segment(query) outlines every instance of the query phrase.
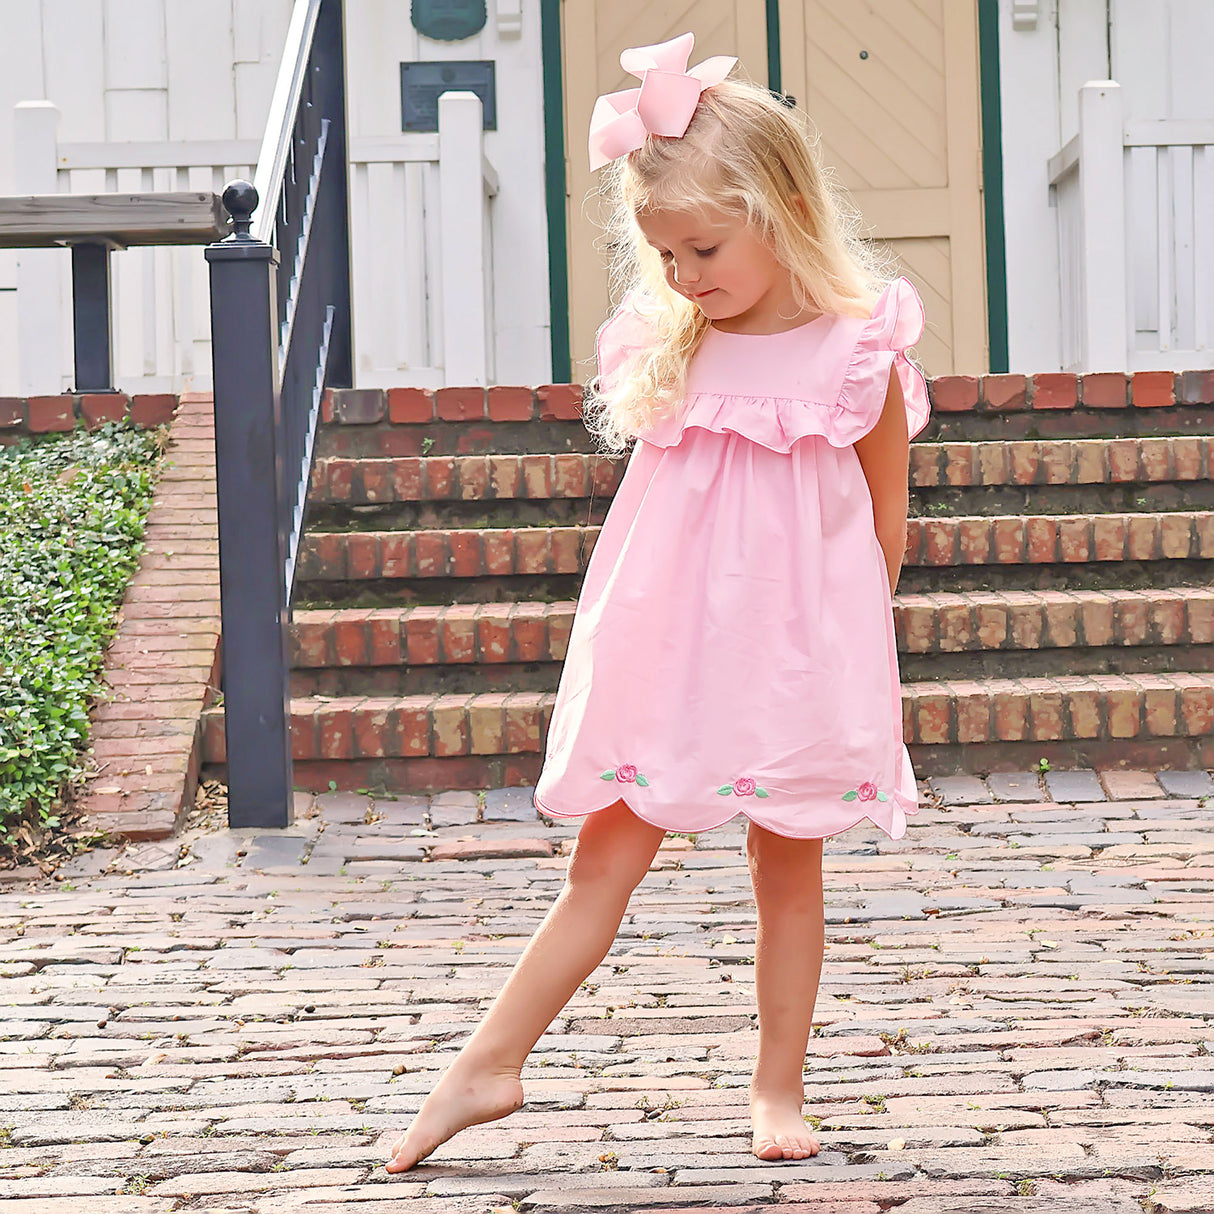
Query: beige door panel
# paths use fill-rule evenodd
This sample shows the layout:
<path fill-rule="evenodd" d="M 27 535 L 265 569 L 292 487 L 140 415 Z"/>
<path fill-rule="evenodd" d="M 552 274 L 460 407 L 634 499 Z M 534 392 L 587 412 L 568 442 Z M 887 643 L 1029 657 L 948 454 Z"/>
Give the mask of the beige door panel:
<path fill-rule="evenodd" d="M 988 367 L 982 184 L 977 5 L 951 0 L 780 0 L 783 88 L 794 95 L 820 130 L 822 155 L 863 216 L 866 234 L 885 243 L 924 297 L 930 328 L 918 351 L 929 374 L 983 372 Z"/>
<path fill-rule="evenodd" d="M 586 146 L 590 115 L 599 94 L 636 86 L 637 80 L 619 66 L 619 53 L 627 47 L 659 43 L 691 29 L 697 37 L 690 63 L 718 54 L 736 55 L 750 78 L 767 83 L 766 0 L 568 0 L 562 6 L 564 65 L 569 248 L 568 253 L 571 353 L 575 380 L 586 380 L 593 372 L 594 336 L 610 310 L 605 251 L 602 247 L 603 215 L 595 191 L 596 177 L 588 170 Z"/>

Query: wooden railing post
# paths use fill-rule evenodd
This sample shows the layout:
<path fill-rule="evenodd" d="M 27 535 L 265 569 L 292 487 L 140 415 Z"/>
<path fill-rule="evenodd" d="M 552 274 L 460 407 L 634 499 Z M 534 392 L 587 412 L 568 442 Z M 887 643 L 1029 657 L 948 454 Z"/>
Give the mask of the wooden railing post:
<path fill-rule="evenodd" d="M 64 254 L 62 250 L 26 249 L 19 254 L 17 276 L 17 347 L 20 392 L 24 395 L 57 394 L 64 389 L 63 362 L 64 306 L 61 277 Z M 14 110 L 14 190 L 22 196 L 57 193 L 57 133 L 60 116 L 59 108 L 49 101 L 18 102 Z"/>
<path fill-rule="evenodd" d="M 1081 357 L 1083 370 L 1115 371 L 1128 369 L 1129 343 L 1123 110 L 1120 85 L 1112 80 L 1085 83 L 1079 94 L 1079 182 L 1082 243 L 1080 263 L 1082 267 L 1082 328 Z"/>
<path fill-rule="evenodd" d="M 448 92 L 439 97 L 439 156 L 441 265 L 444 379 L 447 385 L 485 385 L 488 381 L 488 359 L 486 291 L 485 193 L 483 159 L 483 109 L 479 96 L 469 92 Z"/>
<path fill-rule="evenodd" d="M 290 743 L 285 538 L 280 518 L 284 479 L 276 322 L 277 251 L 248 234 L 258 195 L 251 185 L 242 181 L 229 186 L 222 197 L 236 227 L 232 236 L 205 249 L 210 268 L 221 599 L 223 676 L 230 827 L 281 827 L 289 824 L 293 810 L 293 775 Z"/>

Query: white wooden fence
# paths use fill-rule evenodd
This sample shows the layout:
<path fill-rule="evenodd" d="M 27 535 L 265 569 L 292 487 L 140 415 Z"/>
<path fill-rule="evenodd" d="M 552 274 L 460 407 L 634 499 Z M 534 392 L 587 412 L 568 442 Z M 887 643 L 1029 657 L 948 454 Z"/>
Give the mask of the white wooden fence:
<path fill-rule="evenodd" d="M 492 246 L 489 201 L 497 192 L 497 174 L 484 158 L 480 98 L 454 93 L 441 97 L 439 133 L 352 141 L 350 166 L 353 317 L 357 383 L 363 386 L 486 384 L 493 379 Z M 210 387 L 210 327 L 206 265 L 200 248 L 126 249 L 113 257 L 113 319 L 115 386 L 129 392 L 197 390 Z M 259 145 L 253 140 L 80 143 L 57 141 L 58 110 L 50 102 L 25 102 L 15 108 L 16 189 L 19 194 L 207 190 L 218 192 L 235 177 L 251 179 Z M 71 389 L 70 255 L 66 250 L 24 250 L 19 253 L 17 287 L 19 389 L 25 396 Z"/>
<path fill-rule="evenodd" d="M 210 385 L 209 308 L 206 267 L 200 248 L 187 246 L 129 249 L 116 254 L 112 261 L 113 307 L 113 362 L 116 386 L 130 392 L 178 391 Z M 20 103 L 15 110 L 16 187 L 20 194 L 134 192 L 156 190 L 202 190 L 218 192 L 234 177 L 250 178 L 258 149 L 255 140 L 208 141 L 61 143 L 57 140 L 58 109 L 49 102 Z M 23 250 L 19 253 L 17 284 L 19 385 L 24 394 L 53 393 L 72 388 L 70 255 L 67 250 Z"/>
<path fill-rule="evenodd" d="M 1063 366 L 1071 370 L 1183 370 L 1214 366 L 1214 121 L 1168 120 L 1125 122 L 1120 86 L 1111 80 L 1087 83 L 1079 92 L 1079 133 L 1049 161 L 1048 175 L 1057 206 Z"/>
<path fill-rule="evenodd" d="M 439 99 L 439 133 L 353 139 L 350 148 L 351 249 L 356 384 L 364 387 L 482 385 L 494 380 L 493 249 L 490 205 L 498 190 L 498 175 L 483 154 L 482 105 L 476 94 L 451 92 Z"/>

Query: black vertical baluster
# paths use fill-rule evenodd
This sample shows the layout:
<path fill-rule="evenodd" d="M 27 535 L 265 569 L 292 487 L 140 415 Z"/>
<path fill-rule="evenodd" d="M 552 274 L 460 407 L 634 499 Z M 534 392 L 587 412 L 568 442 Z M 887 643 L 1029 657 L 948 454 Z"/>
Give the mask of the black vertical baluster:
<path fill-rule="evenodd" d="M 74 338 L 75 386 L 76 392 L 104 392 L 113 390 L 112 371 L 112 323 L 110 245 L 103 242 L 85 242 L 72 245 L 72 271 Z"/>

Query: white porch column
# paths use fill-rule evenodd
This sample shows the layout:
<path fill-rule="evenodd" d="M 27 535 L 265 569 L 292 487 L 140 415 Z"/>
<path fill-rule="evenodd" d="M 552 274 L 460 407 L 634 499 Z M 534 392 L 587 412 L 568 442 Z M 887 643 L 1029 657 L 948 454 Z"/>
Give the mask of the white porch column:
<path fill-rule="evenodd" d="M 67 251 L 47 249 L 23 249 L 18 251 L 17 276 L 17 341 L 19 390 L 23 395 L 56 394 L 63 390 L 63 306 L 62 277 Z M 18 195 L 57 193 L 57 130 L 60 117 L 59 108 L 49 101 L 19 102 L 14 109 L 14 188 Z"/>
<path fill-rule="evenodd" d="M 488 383 L 486 289 L 486 204 L 484 175 L 482 103 L 472 92 L 447 92 L 439 98 L 439 156 L 441 271 L 444 382 L 448 385 L 484 386 Z"/>
<path fill-rule="evenodd" d="M 1079 100 L 1079 186 L 1082 229 L 1083 307 L 1082 333 L 1083 369 L 1091 371 L 1127 370 L 1129 338 L 1125 203 L 1123 102 L 1120 85 L 1113 81 L 1092 81 L 1081 86 Z"/>

